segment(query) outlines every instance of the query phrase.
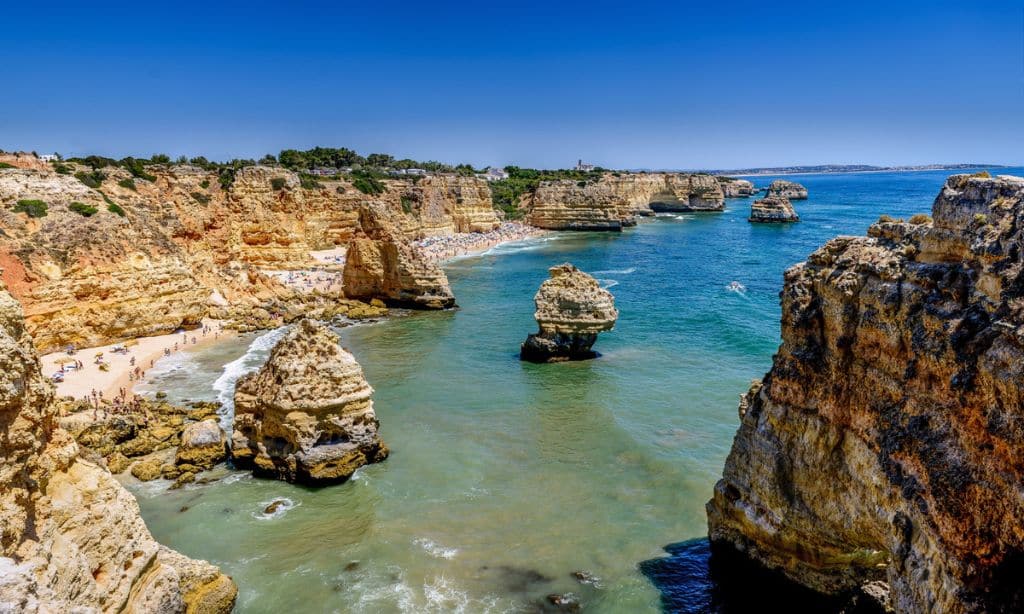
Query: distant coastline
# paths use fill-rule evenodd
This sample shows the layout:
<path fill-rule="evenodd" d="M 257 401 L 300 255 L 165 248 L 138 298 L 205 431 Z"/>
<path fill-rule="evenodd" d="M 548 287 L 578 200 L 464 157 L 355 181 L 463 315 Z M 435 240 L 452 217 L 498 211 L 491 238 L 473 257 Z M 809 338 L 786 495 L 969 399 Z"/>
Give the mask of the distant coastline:
<path fill-rule="evenodd" d="M 968 170 L 1014 168 L 1010 165 L 992 164 L 962 163 L 964 164 L 943 164 L 892 166 L 854 165 L 820 165 L 773 167 L 762 167 L 739 169 L 705 171 L 715 175 L 734 176 L 741 177 L 787 175 L 824 174 L 872 173 L 885 172 L 911 172 L 945 170 Z"/>

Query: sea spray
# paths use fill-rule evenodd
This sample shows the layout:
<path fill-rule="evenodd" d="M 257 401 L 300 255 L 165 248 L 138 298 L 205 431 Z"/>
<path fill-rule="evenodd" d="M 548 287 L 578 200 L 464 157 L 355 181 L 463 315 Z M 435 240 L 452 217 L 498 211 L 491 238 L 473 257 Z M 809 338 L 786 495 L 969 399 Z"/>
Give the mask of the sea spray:
<path fill-rule="evenodd" d="M 291 327 L 282 327 L 267 332 L 256 338 L 241 357 L 225 365 L 221 374 L 214 382 L 212 386 L 217 394 L 217 399 L 221 405 L 219 412 L 221 426 L 226 432 L 231 433 L 234 414 L 234 391 L 236 382 L 243 376 L 257 370 L 264 362 L 271 349 L 288 331 Z"/>

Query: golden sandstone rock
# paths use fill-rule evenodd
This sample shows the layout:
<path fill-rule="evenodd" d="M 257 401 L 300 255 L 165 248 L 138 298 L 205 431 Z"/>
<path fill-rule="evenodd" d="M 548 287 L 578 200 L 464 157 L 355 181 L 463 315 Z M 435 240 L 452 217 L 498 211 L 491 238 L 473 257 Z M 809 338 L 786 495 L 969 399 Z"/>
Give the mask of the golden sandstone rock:
<path fill-rule="evenodd" d="M 599 332 L 612 330 L 619 314 L 614 306 L 614 297 L 591 276 L 566 263 L 549 269 L 550 278 L 542 283 L 535 297 L 536 312 L 535 317 L 539 326 L 539 332 L 528 336 L 521 348 L 521 359 L 533 362 L 556 362 L 592 358 L 597 355 L 591 349 Z"/>
<path fill-rule="evenodd" d="M 780 196 L 767 196 L 763 199 L 754 201 L 751 207 L 751 211 L 748 221 L 758 223 L 770 223 L 793 222 L 799 221 L 799 217 L 788 199 Z"/>
<path fill-rule="evenodd" d="M 557 230 L 609 230 L 616 231 L 633 224 L 637 215 L 651 215 L 656 211 L 721 211 L 724 207 L 724 195 L 717 179 L 711 175 L 671 173 L 606 173 L 595 181 L 565 180 L 542 182 L 535 192 L 524 197 L 522 206 L 527 212 L 527 222 L 541 228 Z"/>
<path fill-rule="evenodd" d="M 786 272 L 782 300 L 782 343 L 771 370 L 751 393 L 722 476 L 707 507 L 713 551 L 727 558 L 735 552 L 822 594 L 840 595 L 874 579 L 888 582 L 897 612 L 1018 612 L 1024 602 L 1023 551 L 1024 399 L 1024 258 L 1021 254 L 1024 178 L 956 175 L 949 178 L 933 205 L 933 219 L 916 215 L 912 222 L 882 221 L 870 228 L 868 237 L 838 237 Z"/>
<path fill-rule="evenodd" d="M 798 183 L 784 180 L 775 180 L 769 186 L 767 190 L 767 196 L 773 196 L 785 198 L 792 200 L 808 199 L 808 191 L 804 186 Z"/>
<path fill-rule="evenodd" d="M 135 499 L 117 483 L 107 470 L 81 457 L 75 441 L 56 424 L 56 412 L 51 385 L 43 378 L 18 303 L 0 286 L 0 498 L 0 610 L 16 612 L 179 612 L 230 613 L 237 590 L 232 581 L 207 562 L 191 560 L 156 544 L 143 522 Z"/>
<path fill-rule="evenodd" d="M 266 364 L 257 372 L 238 380 L 235 392 L 235 415 L 232 452 L 236 466 L 251 467 L 256 474 L 314 486 L 345 481 L 359 466 L 384 460 L 389 451 L 378 435 L 378 422 L 373 411 L 372 390 L 353 356 L 341 348 L 338 337 L 325 326 L 303 319 L 273 349 Z"/>

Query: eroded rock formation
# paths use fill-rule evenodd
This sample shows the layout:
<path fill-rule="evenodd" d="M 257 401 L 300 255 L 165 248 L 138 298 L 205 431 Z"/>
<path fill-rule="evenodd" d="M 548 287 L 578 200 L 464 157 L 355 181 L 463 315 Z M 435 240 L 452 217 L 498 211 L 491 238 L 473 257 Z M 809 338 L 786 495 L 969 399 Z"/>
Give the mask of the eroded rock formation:
<path fill-rule="evenodd" d="M 711 175 L 670 173 L 607 173 L 596 181 L 580 181 L 566 180 L 542 182 L 535 191 L 524 198 L 522 205 L 527 211 L 527 223 L 541 228 L 557 230 L 607 230 L 616 231 L 633 224 L 637 215 L 651 215 L 655 211 L 721 211 L 724 207 L 724 195 L 717 179 Z"/>
<path fill-rule="evenodd" d="M 721 186 L 724 196 L 728 198 L 747 197 L 752 196 L 758 192 L 752 181 L 718 176 L 717 178 Z"/>
<path fill-rule="evenodd" d="M 790 200 L 799 200 L 808 198 L 808 190 L 801 184 L 784 180 L 775 180 L 769 186 L 767 190 L 767 197 L 773 196 L 786 198 Z"/>
<path fill-rule="evenodd" d="M 71 174 L 60 174 L 34 156 L 9 157 L 23 168 L 0 168 L 0 271 L 12 294 L 22 303 L 37 349 L 48 352 L 69 345 L 90 346 L 193 327 L 210 313 L 219 317 L 258 308 L 286 311 L 289 304 L 304 302 L 303 295 L 264 273 L 268 271 L 307 268 L 314 264 L 310 251 L 345 246 L 355 236 L 375 236 L 377 224 L 365 229 L 361 223 L 374 218 L 360 214 L 368 205 L 387 213 L 393 243 L 442 233 L 489 230 L 498 223 L 487 184 L 483 179 L 449 176 L 425 177 L 417 183 L 386 180 L 384 194 L 364 195 L 345 179 L 323 179 L 313 184 L 282 168 L 256 166 L 239 169 L 230 183 L 222 184 L 216 172 L 188 165 L 148 166 L 152 180 L 132 176 L 120 166 L 98 169 L 70 164 Z M 393 270 L 401 278 L 390 286 L 430 281 L 439 272 L 412 265 Z M 46 204 L 37 217 L 16 210 L 19 202 L 39 200 Z M 440 298 L 413 303 L 451 304 L 443 292 Z M 389 287 L 381 291 L 395 293 L 404 288 Z M 400 260 L 415 263 L 415 254 Z"/>
<path fill-rule="evenodd" d="M 343 275 L 345 293 L 348 297 L 366 300 L 381 299 L 392 305 L 417 308 L 440 309 L 454 306 L 455 300 L 444 272 L 437 263 L 429 260 L 401 233 L 394 215 L 381 205 L 364 206 L 361 216 L 363 231 L 350 241 Z"/>
<path fill-rule="evenodd" d="M 535 297 L 535 317 L 539 326 L 539 332 L 530 334 L 521 347 L 521 359 L 532 362 L 555 362 L 593 358 L 597 355 L 591 349 L 599 333 L 613 329 L 618 313 L 614 305 L 614 297 L 591 276 L 566 263 L 549 269 L 550 278 L 542 283 Z"/>
<path fill-rule="evenodd" d="M 235 415 L 231 454 L 237 466 L 252 468 L 255 474 L 312 485 L 322 485 L 344 481 L 360 466 L 384 460 L 389 453 L 379 434 L 371 397 L 373 390 L 366 381 L 361 368 L 352 355 L 341 347 L 338 337 L 325 326 L 303 319 L 273 349 L 266 364 L 257 372 L 238 380 L 235 392 Z"/>
<path fill-rule="evenodd" d="M 763 199 L 755 200 L 751 207 L 751 211 L 748 221 L 752 222 L 767 223 L 794 222 L 799 221 L 799 217 L 791 203 L 787 198 L 778 196 L 767 196 Z"/>
<path fill-rule="evenodd" d="M 73 438 L 57 426 L 52 387 L 43 377 L 18 304 L 0 285 L 0 532 L 0 610 L 15 612 L 179 612 L 228 613 L 233 607 L 237 590 L 230 578 L 208 563 L 189 559 L 156 543 L 143 523 L 136 500 L 118 484 L 106 469 L 79 456 L 79 450 Z"/>
<path fill-rule="evenodd" d="M 1024 524 L 1024 395 L 1024 224 L 1024 178 L 957 175 L 950 177 L 933 205 L 933 219 L 918 215 L 909 222 L 884 221 L 871 226 L 868 237 L 838 237 L 786 272 L 782 300 L 782 344 L 760 388 L 752 389 L 723 475 L 707 507 L 711 540 L 718 553 L 735 552 L 818 592 L 837 595 L 876 579 L 889 583 L 893 606 L 900 612 L 1012 612 L 1024 608 Z"/>

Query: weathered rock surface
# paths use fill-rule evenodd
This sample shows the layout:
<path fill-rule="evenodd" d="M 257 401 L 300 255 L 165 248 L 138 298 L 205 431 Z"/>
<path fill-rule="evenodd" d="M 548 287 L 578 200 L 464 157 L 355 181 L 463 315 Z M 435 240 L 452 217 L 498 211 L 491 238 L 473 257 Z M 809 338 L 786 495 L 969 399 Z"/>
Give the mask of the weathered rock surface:
<path fill-rule="evenodd" d="M 770 197 L 773 196 L 785 198 L 792 200 L 808 199 L 808 190 L 801 184 L 784 180 L 775 180 L 769 185 L 766 196 Z"/>
<path fill-rule="evenodd" d="M 258 475 L 313 485 L 321 485 L 345 481 L 359 466 L 384 460 L 389 451 L 378 435 L 378 422 L 373 411 L 372 390 L 353 356 L 341 348 L 338 337 L 326 327 L 304 319 L 274 347 L 266 364 L 257 372 L 238 380 L 235 392 L 235 419 L 232 440 L 232 454 L 236 465 L 251 468 Z"/>
<path fill-rule="evenodd" d="M 0 504 L 0 610 L 15 612 L 179 612 L 230 613 L 237 590 L 230 579 L 209 563 L 191 560 L 156 544 L 143 522 L 135 499 L 117 483 L 106 469 L 81 457 L 75 441 L 57 425 L 51 385 L 43 378 L 18 303 L 0 286 Z"/>
<path fill-rule="evenodd" d="M 580 181 L 566 180 L 542 182 L 533 193 L 524 197 L 522 205 L 527 211 L 526 222 L 541 228 L 560 230 L 607 230 L 616 231 L 633 224 L 637 215 L 650 215 L 655 211 L 721 211 L 724 207 L 724 195 L 717 179 L 711 175 L 671 173 L 607 173 L 596 181 Z"/>
<path fill-rule="evenodd" d="M 768 196 L 763 199 L 754 201 L 751 207 L 751 211 L 748 221 L 758 223 L 767 223 L 796 222 L 800 220 L 794 208 L 788 199 L 784 197 L 774 196 Z"/>
<path fill-rule="evenodd" d="M 837 237 L 786 273 L 782 299 L 782 344 L 759 390 L 752 390 L 721 481 L 707 507 L 711 542 L 726 557 L 733 551 L 822 594 L 843 594 L 871 581 L 888 582 L 892 607 L 901 612 L 1009 612 L 1024 609 L 1024 524 L 1024 426 L 1022 384 L 1024 377 L 1024 178 L 955 175 L 949 178 L 933 205 L 933 221 L 918 217 L 921 223 L 881 222 L 871 227 L 867 237 Z"/>
<path fill-rule="evenodd" d="M 182 433 L 175 460 L 178 465 L 187 464 L 206 470 L 225 460 L 227 447 L 226 437 L 217 420 L 211 418 L 186 425 Z"/>
<path fill-rule="evenodd" d="M 521 348 L 521 359 L 533 362 L 555 362 L 593 358 L 597 354 L 591 350 L 598 333 L 612 330 L 619 314 L 614 306 L 614 297 L 591 276 L 566 263 L 549 269 L 550 278 L 542 283 L 535 297 L 536 317 L 540 332 L 529 335 Z"/>
<path fill-rule="evenodd" d="M 717 178 L 721 186 L 725 198 L 749 197 L 757 193 L 757 190 L 752 182 L 747 180 L 719 176 Z"/>
<path fill-rule="evenodd" d="M 374 236 L 376 226 L 363 228 L 367 206 L 387 213 L 395 243 L 435 234 L 491 230 L 498 222 L 487 183 L 480 178 L 448 176 L 426 177 L 415 183 L 388 179 L 384 194 L 365 195 L 346 180 L 323 179 L 316 187 L 303 183 L 298 174 L 280 168 L 256 166 L 239 169 L 230 185 L 223 187 L 216 172 L 186 165 L 146 167 L 153 179 L 132 178 L 124 168 L 106 167 L 97 178 L 89 167 L 72 164 L 72 170 L 97 186 L 93 189 L 73 175 L 59 174 L 38 158 L 21 156 L 17 163 L 25 168 L 0 168 L 0 275 L 25 310 L 28 325 L 39 351 L 52 351 L 68 345 L 91 346 L 194 327 L 211 312 L 226 317 L 258 307 L 280 312 L 305 297 L 264 272 L 312 267 L 311 251 L 345 246 L 355 236 Z M 37 219 L 12 211 L 18 200 L 42 199 L 47 205 L 46 215 Z M 438 270 L 416 270 L 418 265 L 403 267 L 414 278 L 395 283 L 428 281 L 420 273 L 436 277 Z M 118 205 L 124 216 L 109 210 L 108 200 Z M 443 297 L 425 302 L 443 304 L 451 300 Z M 73 203 L 84 214 L 68 209 Z"/>
<path fill-rule="evenodd" d="M 400 231 L 394 215 L 380 205 L 367 205 L 361 213 L 361 225 L 365 231 L 350 241 L 343 275 L 346 296 L 364 300 L 380 299 L 392 305 L 416 308 L 440 309 L 454 306 L 455 300 L 444 272 L 437 263 L 427 259 Z"/>

